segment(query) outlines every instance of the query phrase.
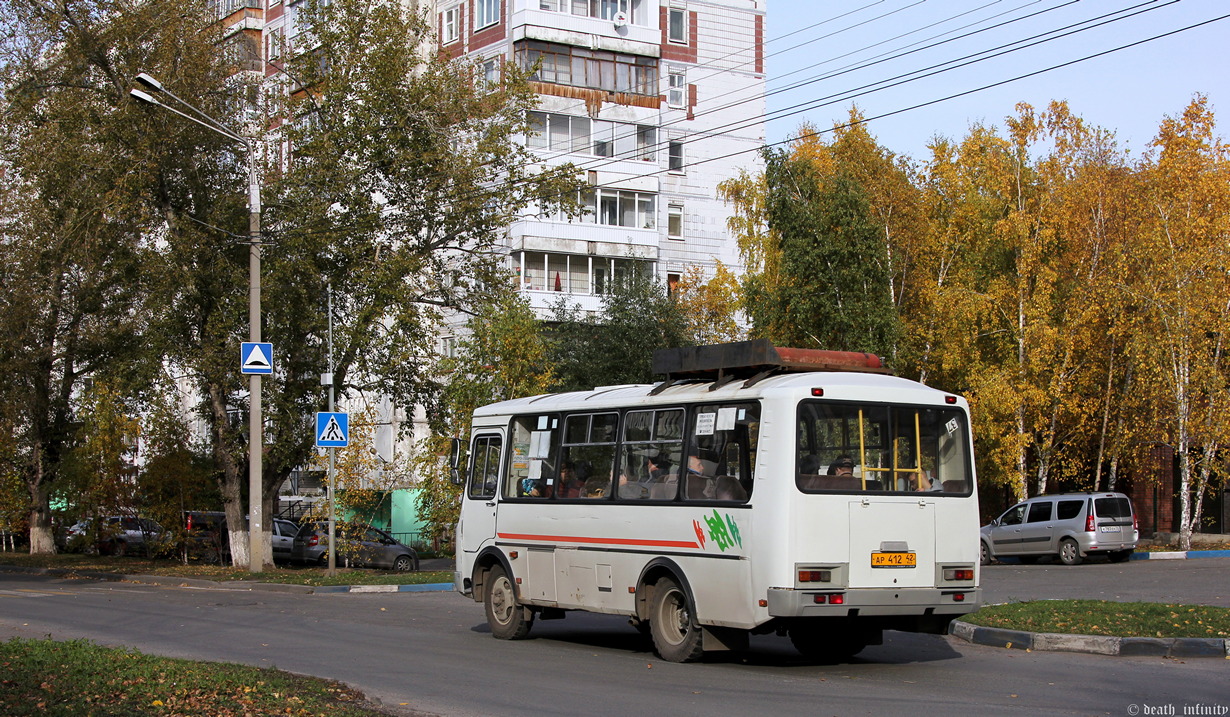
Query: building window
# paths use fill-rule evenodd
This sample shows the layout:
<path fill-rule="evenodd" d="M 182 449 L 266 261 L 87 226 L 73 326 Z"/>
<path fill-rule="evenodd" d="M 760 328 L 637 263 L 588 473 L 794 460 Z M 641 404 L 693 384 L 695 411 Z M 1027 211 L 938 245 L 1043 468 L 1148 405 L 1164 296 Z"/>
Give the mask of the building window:
<path fill-rule="evenodd" d="M 548 210 L 544 201 L 539 213 L 542 219 L 548 221 L 574 222 L 643 229 L 656 229 L 656 194 L 652 193 L 605 188 L 581 192 L 580 200 L 584 210 L 579 218 L 571 219 L 561 212 Z"/>
<path fill-rule="evenodd" d="M 612 288 L 612 276 L 618 281 L 626 280 L 631 274 L 648 276 L 652 268 L 651 263 L 639 260 L 530 251 L 520 253 L 521 267 L 516 269 L 522 277 L 522 285 L 525 290 L 552 292 L 556 291 L 584 295 L 598 295 L 610 292 Z"/>
<path fill-rule="evenodd" d="M 658 62 L 656 58 L 597 50 L 559 44 L 534 41 L 524 41 L 516 44 L 515 52 L 521 67 L 534 71 L 530 80 L 556 84 L 652 96 L 658 94 Z"/>
<path fill-rule="evenodd" d="M 586 198 L 587 209 L 592 210 L 596 209 L 596 220 L 598 224 L 633 228 L 654 229 L 656 225 L 655 209 L 656 195 L 634 191 L 599 188 L 594 194 Z"/>
<path fill-rule="evenodd" d="M 637 145 L 636 158 L 643 161 L 655 161 L 656 157 L 656 128 L 652 126 L 638 125 L 636 137 Z"/>
<path fill-rule="evenodd" d="M 668 214 L 667 231 L 668 237 L 679 239 L 683 238 L 683 205 L 680 203 L 670 203 L 668 206 Z"/>
<path fill-rule="evenodd" d="M 685 8 L 677 8 L 673 7 L 668 9 L 668 40 L 675 43 L 688 44 L 687 31 L 687 13 Z"/>
<path fill-rule="evenodd" d="M 642 9 L 643 0 L 538 0 L 539 9 L 543 10 L 604 19 L 613 20 L 618 13 L 623 13 L 631 24 L 644 25 L 644 16 Z"/>
<path fill-rule="evenodd" d="M 483 61 L 480 66 L 481 75 L 484 82 L 489 86 L 498 84 L 499 80 L 499 58 L 491 58 Z"/>
<path fill-rule="evenodd" d="M 266 56 L 270 62 L 280 60 L 284 45 L 284 32 L 282 27 L 270 28 L 266 33 Z"/>
<path fill-rule="evenodd" d="M 526 146 L 560 152 L 586 154 L 602 157 L 656 161 L 656 128 L 650 125 L 638 125 L 590 119 L 585 117 L 535 111 L 529 111 L 528 116 L 529 132 Z"/>
<path fill-rule="evenodd" d="M 686 105 L 686 76 L 684 70 L 672 70 L 668 73 L 667 103 L 669 107 L 676 108 L 684 108 Z"/>
<path fill-rule="evenodd" d="M 457 340 L 456 336 L 448 336 L 441 339 L 441 355 L 445 358 L 456 358 Z"/>
<path fill-rule="evenodd" d="M 498 23 L 500 20 L 501 0 L 476 0 L 476 12 L 475 31 Z"/>
<path fill-rule="evenodd" d="M 442 44 L 448 44 L 459 40 L 460 30 L 461 6 L 455 6 L 446 10 L 442 14 L 442 36 L 441 40 Z"/>
<path fill-rule="evenodd" d="M 668 169 L 673 172 L 682 172 L 684 169 L 684 142 L 677 140 L 673 140 L 668 143 Z"/>

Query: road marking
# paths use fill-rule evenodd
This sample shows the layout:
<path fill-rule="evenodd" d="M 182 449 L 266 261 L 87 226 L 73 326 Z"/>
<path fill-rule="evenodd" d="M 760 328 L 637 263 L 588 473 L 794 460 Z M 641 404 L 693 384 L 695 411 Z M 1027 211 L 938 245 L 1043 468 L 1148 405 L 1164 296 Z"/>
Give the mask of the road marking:
<path fill-rule="evenodd" d="M 47 597 L 73 595 L 72 593 L 61 591 L 56 591 L 52 592 L 29 589 L 18 589 L 14 590 L 0 590 L 0 597 Z"/>

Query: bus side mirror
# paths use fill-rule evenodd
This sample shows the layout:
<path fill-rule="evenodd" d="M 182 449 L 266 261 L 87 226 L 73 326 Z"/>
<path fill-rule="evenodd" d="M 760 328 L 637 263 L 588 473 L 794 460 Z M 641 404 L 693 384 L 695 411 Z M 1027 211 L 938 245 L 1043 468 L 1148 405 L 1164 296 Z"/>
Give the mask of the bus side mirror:
<path fill-rule="evenodd" d="M 455 437 L 450 440 L 450 457 L 449 461 L 450 473 L 450 479 L 453 484 L 459 486 L 464 484 L 464 478 L 460 470 L 460 462 L 462 446 L 461 441 Z"/>

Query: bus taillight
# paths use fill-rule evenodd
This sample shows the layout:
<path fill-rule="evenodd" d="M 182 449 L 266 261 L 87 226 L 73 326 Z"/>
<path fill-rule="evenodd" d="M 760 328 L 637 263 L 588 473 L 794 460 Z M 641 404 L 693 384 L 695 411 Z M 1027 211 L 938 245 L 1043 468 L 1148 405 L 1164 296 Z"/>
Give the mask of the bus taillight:
<path fill-rule="evenodd" d="M 832 594 L 815 594 L 812 601 L 816 604 L 826 604 L 839 605 L 844 604 L 844 594 L 838 593 Z"/>
<path fill-rule="evenodd" d="M 944 579 L 951 581 L 966 581 L 974 579 L 973 570 L 971 569 L 946 569 L 944 572 Z"/>
<path fill-rule="evenodd" d="M 831 570 L 800 570 L 798 574 L 799 583 L 816 582 L 831 582 Z"/>
<path fill-rule="evenodd" d="M 965 598 L 965 593 L 954 593 L 952 596 L 954 602 L 963 602 Z"/>

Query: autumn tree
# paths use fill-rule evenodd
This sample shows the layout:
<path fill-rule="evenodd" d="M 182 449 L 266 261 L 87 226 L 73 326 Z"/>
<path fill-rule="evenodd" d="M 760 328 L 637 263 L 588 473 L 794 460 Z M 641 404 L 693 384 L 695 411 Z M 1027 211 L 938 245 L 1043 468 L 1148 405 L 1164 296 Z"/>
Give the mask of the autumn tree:
<path fill-rule="evenodd" d="M 1230 436 L 1230 421 L 1227 417 L 1230 377 L 1225 357 L 1225 338 L 1230 330 L 1230 164 L 1225 143 L 1213 137 L 1214 117 L 1204 96 L 1197 96 L 1179 116 L 1165 118 L 1153 143 L 1154 151 L 1140 168 L 1145 180 L 1147 222 L 1132 253 L 1132 288 L 1148 321 L 1147 339 L 1135 343 L 1142 369 L 1166 391 L 1157 395 L 1157 411 L 1165 440 L 1176 451 L 1179 473 L 1179 541 L 1182 549 L 1190 549 L 1192 533 L 1199 527 L 1203 500 L 1214 477 L 1223 469 L 1221 452 Z"/>
<path fill-rule="evenodd" d="M 740 341 L 746 339 L 746 331 L 742 325 L 743 310 L 738 279 L 732 271 L 719 261 L 715 267 L 713 276 L 707 278 L 699 265 L 690 265 L 685 271 L 675 288 L 675 298 L 681 311 L 690 343 L 704 345 Z"/>

